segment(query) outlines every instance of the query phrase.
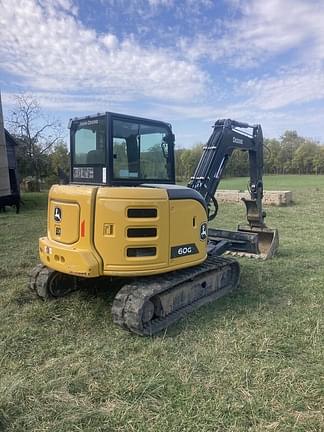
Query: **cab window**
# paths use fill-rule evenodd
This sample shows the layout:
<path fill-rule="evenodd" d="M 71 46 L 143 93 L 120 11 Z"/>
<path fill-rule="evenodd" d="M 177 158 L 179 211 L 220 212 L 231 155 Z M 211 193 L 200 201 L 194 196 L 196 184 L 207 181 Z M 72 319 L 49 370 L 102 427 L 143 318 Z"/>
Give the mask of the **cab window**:
<path fill-rule="evenodd" d="M 118 120 L 113 120 L 113 174 L 115 179 L 127 179 L 171 181 L 170 175 L 171 171 L 170 166 L 170 161 L 168 155 L 168 150 L 170 134 L 170 130 L 164 125 L 156 125 Z"/>
<path fill-rule="evenodd" d="M 106 159 L 106 138 L 105 125 L 106 123 L 104 118 L 100 118 L 98 119 L 92 119 L 80 121 L 75 128 L 74 135 L 73 158 L 74 165 L 105 165 Z"/>

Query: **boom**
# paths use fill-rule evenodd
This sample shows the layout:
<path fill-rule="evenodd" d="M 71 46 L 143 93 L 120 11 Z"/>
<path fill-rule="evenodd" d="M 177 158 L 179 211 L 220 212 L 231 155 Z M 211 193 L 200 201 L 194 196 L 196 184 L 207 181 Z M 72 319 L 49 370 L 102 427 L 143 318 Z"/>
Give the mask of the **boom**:
<path fill-rule="evenodd" d="M 197 190 L 203 197 L 209 209 L 212 200 L 216 210 L 211 214 L 209 211 L 209 221 L 215 218 L 217 211 L 217 202 L 215 198 L 215 194 L 222 176 L 225 167 L 233 151 L 237 149 L 249 152 L 249 162 L 250 180 L 249 189 L 252 200 L 244 200 L 247 210 L 247 217 L 251 227 L 264 227 L 264 220 L 265 214 L 262 210 L 263 186 L 262 178 L 263 172 L 263 137 L 262 130 L 260 125 L 251 125 L 228 119 L 224 119 L 215 121 L 214 130 L 207 143 L 203 148 L 203 153 L 194 174 L 191 178 L 188 187 Z"/>

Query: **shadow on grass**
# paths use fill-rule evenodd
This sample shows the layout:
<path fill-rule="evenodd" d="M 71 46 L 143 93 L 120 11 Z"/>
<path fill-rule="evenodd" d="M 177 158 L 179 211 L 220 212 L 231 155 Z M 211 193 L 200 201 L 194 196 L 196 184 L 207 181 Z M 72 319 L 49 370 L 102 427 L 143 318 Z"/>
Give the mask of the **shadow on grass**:
<path fill-rule="evenodd" d="M 122 287 L 123 285 L 127 284 L 127 279 L 123 278 L 113 278 L 104 277 L 92 280 L 88 286 L 84 286 L 79 292 L 81 297 L 85 300 L 87 300 L 95 298 L 99 298 L 106 305 L 112 305 L 114 299 L 118 292 Z"/>
<path fill-rule="evenodd" d="M 0 407 L 0 431 L 3 432 L 7 431 L 9 426 L 7 416 L 6 417 L 2 409 Z"/>

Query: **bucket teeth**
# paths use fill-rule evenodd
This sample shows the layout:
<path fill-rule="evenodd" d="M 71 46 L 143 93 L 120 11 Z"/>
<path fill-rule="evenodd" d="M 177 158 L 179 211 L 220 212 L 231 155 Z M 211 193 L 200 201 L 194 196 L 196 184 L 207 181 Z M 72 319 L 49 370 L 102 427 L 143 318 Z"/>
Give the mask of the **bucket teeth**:
<path fill-rule="evenodd" d="M 208 231 L 208 254 L 211 256 L 218 256 L 224 253 L 229 253 L 235 256 L 244 256 L 264 259 L 268 259 L 273 257 L 278 249 L 279 241 L 278 231 L 264 227 L 259 227 L 239 226 L 237 231 L 232 231 L 209 228 Z"/>

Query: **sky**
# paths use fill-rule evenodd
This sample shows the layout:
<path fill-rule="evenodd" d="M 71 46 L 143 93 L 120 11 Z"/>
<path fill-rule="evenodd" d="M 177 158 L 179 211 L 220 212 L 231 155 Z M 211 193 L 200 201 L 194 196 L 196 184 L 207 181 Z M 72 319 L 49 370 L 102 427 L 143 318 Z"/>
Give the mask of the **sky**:
<path fill-rule="evenodd" d="M 279 137 L 287 130 L 296 130 L 298 134 L 324 142 L 324 0 L 55 0 L 0 0 L 0 85 L 5 119 L 13 108 L 15 94 L 32 94 L 39 102 L 45 113 L 67 125 L 69 118 L 100 112 L 111 111 L 162 120 L 172 123 L 178 149 L 208 140 L 213 123 L 220 118 L 229 118 L 250 123 L 261 123 L 266 138 Z"/>

